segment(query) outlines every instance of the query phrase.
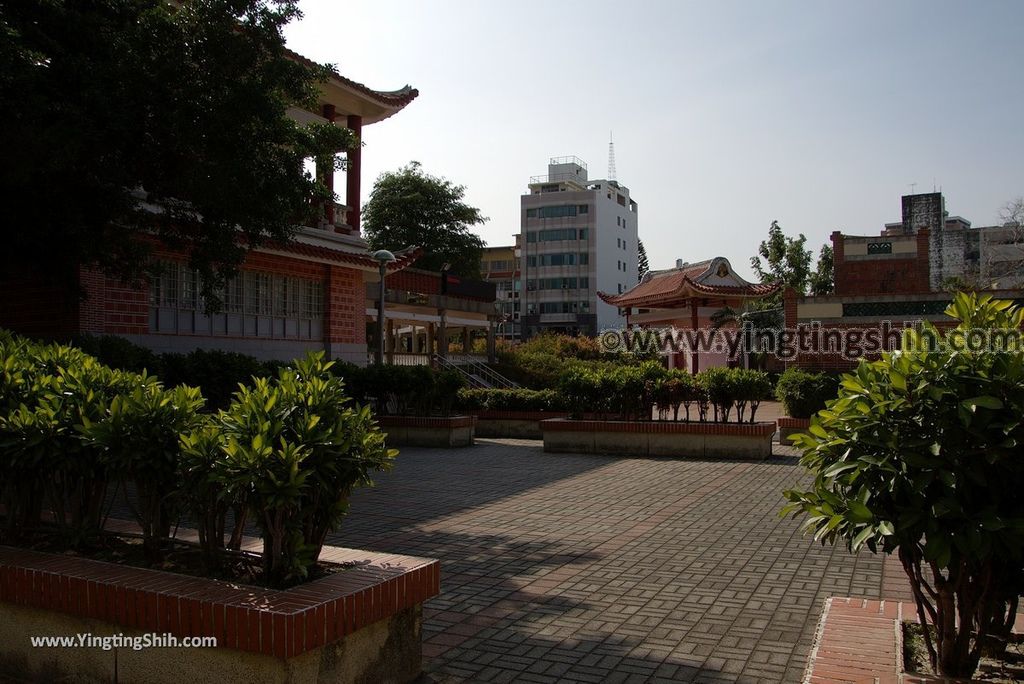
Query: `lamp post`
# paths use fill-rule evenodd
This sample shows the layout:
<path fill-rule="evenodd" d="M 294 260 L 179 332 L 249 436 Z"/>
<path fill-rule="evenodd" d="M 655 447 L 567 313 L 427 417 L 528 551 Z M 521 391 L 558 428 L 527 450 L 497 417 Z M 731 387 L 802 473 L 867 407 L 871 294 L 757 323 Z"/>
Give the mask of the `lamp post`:
<path fill-rule="evenodd" d="M 373 258 L 378 261 L 379 267 L 379 293 L 377 315 L 375 361 L 376 365 L 382 365 L 384 356 L 384 318 L 385 280 L 387 264 L 396 261 L 396 257 L 390 251 L 384 250 L 379 250 L 373 253 Z"/>

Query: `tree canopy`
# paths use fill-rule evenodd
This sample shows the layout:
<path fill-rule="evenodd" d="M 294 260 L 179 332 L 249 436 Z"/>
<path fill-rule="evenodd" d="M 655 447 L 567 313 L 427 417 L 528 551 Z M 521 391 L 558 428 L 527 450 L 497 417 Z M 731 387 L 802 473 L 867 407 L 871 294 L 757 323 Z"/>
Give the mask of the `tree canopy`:
<path fill-rule="evenodd" d="M 796 238 L 787 237 L 783 232 L 777 221 L 772 221 L 768 239 L 759 243 L 758 256 L 751 257 L 751 266 L 763 283 L 775 283 L 780 282 L 795 289 L 800 294 L 806 293 L 810 274 L 811 252 L 805 248 L 806 238 L 802 233 Z"/>
<path fill-rule="evenodd" d="M 638 240 L 638 282 L 643 279 L 644 276 L 650 269 L 648 258 L 644 244 L 642 240 Z"/>
<path fill-rule="evenodd" d="M 480 278 L 480 260 L 485 242 L 469 228 L 487 221 L 480 210 L 463 202 L 466 187 L 424 172 L 419 162 L 414 161 L 397 171 L 384 173 L 379 176 L 370 197 L 363 210 L 363 226 L 365 235 L 374 249 L 396 250 L 412 245 L 422 246 L 425 250 L 416 265 L 424 269 L 440 271 L 447 262 L 451 272 L 465 277 Z"/>
<path fill-rule="evenodd" d="M 147 273 L 148 234 L 185 251 L 203 276 L 204 294 L 213 295 L 225 278 L 234 274 L 247 248 L 268 240 L 285 240 L 331 193 L 306 170 L 307 159 L 332 165 L 335 152 L 357 143 L 348 131 L 329 125 L 299 125 L 285 115 L 289 105 L 316 106 L 318 86 L 328 75 L 327 67 L 311 67 L 288 58 L 281 29 L 300 14 L 295 0 L 187 0 L 176 7 L 162 0 L 109 0 L 90 2 L 0 1 L 0 146 L 6 157 L 0 171 L 0 197 L 6 216 L 0 276 L 17 268 L 72 274 L 76 264 L 93 264 L 128 281 Z"/>
<path fill-rule="evenodd" d="M 832 245 L 826 243 L 821 248 L 814 272 L 810 272 L 808 281 L 811 294 L 816 295 L 825 295 L 832 294 L 834 290 L 834 257 Z"/>

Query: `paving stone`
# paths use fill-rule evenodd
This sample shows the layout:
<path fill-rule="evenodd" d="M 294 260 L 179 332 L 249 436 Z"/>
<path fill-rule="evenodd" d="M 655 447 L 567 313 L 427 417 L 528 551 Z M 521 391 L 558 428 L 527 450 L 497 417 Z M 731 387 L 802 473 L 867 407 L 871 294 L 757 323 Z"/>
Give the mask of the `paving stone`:
<path fill-rule="evenodd" d="M 884 559 L 865 553 L 853 557 L 843 548 L 821 547 L 800 532 L 800 520 L 778 518 L 783 489 L 810 483 L 790 449 L 776 447 L 777 456 L 766 462 L 641 459 L 543 453 L 538 441 L 482 440 L 466 449 L 402 449 L 392 472 L 376 476 L 376 488 L 357 490 L 351 498 L 351 513 L 328 544 L 435 557 L 442 561 L 441 594 L 424 607 L 424 667 L 430 682 L 619 681 L 800 682 L 824 597 L 831 595 L 881 597 Z"/>

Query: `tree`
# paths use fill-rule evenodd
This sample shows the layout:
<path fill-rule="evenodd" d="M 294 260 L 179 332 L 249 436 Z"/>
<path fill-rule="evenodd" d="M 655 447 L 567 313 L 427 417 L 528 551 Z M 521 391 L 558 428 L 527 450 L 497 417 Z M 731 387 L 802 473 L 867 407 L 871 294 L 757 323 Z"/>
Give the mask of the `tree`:
<path fill-rule="evenodd" d="M 833 249 L 830 244 L 824 244 L 821 248 L 816 266 L 814 272 L 809 275 L 809 286 L 811 294 L 820 296 L 832 294 L 834 290 L 834 260 Z"/>
<path fill-rule="evenodd" d="M 768 239 L 760 244 L 757 256 L 751 257 L 751 265 L 762 283 L 780 283 L 793 288 L 800 294 L 806 293 L 810 274 L 811 252 L 805 248 L 806 238 L 802 233 L 798 238 L 791 238 L 784 235 L 777 221 L 772 221 Z M 761 258 L 766 259 L 766 264 L 762 264 Z"/>
<path fill-rule="evenodd" d="M 328 68 L 298 63 L 286 53 L 281 28 L 300 15 L 295 0 L 192 0 L 176 5 L 160 0 L 109 0 L 90 2 L 0 1 L 0 145 L 6 159 L 0 167 L 0 200 L 5 211 L 4 249 L 0 258 L 0 275 L 25 270 L 73 275 L 80 264 L 94 265 L 111 275 L 133 282 L 150 271 L 147 257 L 153 237 L 184 251 L 203 277 L 203 293 L 216 305 L 216 289 L 235 272 L 247 249 L 264 242 L 290 239 L 297 221 L 309 218 L 331 193 L 305 170 L 306 159 L 332 165 L 335 153 L 356 143 L 348 131 L 326 124 L 299 125 L 285 115 L 289 105 L 316 107 L 318 86 L 328 75 Z"/>
<path fill-rule="evenodd" d="M 1013 626 L 1024 567 L 1024 515 L 1020 501 L 1024 470 L 1019 448 L 1024 441 L 1024 352 L 1020 334 L 1024 311 L 985 295 L 958 293 L 945 313 L 960 324 L 945 337 L 930 324 L 905 333 L 900 353 L 885 353 L 878 362 L 861 362 L 855 373 L 843 377 L 837 398 L 813 418 L 807 434 L 796 437 L 803 452 L 801 463 L 815 475 L 812 489 L 786 491 L 790 503 L 782 512 L 807 516 L 806 529 L 824 543 L 844 543 L 853 553 L 862 548 L 898 555 L 910 581 L 933 667 L 943 676 L 971 677 L 986 645 L 998 650 Z"/>
<path fill-rule="evenodd" d="M 643 279 L 644 275 L 650 271 L 648 258 L 644 244 L 642 240 L 638 240 L 638 282 Z"/>
<path fill-rule="evenodd" d="M 365 235 L 374 249 L 400 249 L 409 245 L 421 245 L 426 252 L 418 259 L 418 267 L 438 271 L 448 262 L 452 273 L 471 278 L 480 278 L 479 266 L 484 243 L 480 237 L 470 231 L 470 227 L 488 221 L 477 208 L 469 206 L 463 201 L 465 187 L 425 173 L 419 163 L 414 161 L 397 171 L 384 173 L 379 176 L 363 212 Z"/>

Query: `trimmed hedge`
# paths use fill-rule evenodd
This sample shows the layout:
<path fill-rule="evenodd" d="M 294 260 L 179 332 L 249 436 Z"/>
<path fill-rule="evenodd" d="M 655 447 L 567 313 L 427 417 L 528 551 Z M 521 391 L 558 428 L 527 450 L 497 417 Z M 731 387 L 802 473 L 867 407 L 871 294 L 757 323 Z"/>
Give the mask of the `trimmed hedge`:
<path fill-rule="evenodd" d="M 461 411 L 563 411 L 567 408 L 560 394 L 553 390 L 503 389 L 471 389 L 465 388 L 459 390 L 456 400 L 456 407 Z"/>
<path fill-rule="evenodd" d="M 105 365 L 118 370 L 149 373 L 160 377 L 166 386 L 186 385 L 200 388 L 205 398 L 205 411 L 227 408 L 235 392 L 255 377 L 277 378 L 281 368 L 289 366 L 293 362 L 277 361 L 262 361 L 245 354 L 216 350 L 195 350 L 186 354 L 174 353 L 158 354 L 117 336 L 87 336 L 76 337 L 75 344 Z M 330 370 L 345 381 L 347 394 L 357 401 L 371 406 L 378 415 L 449 415 L 455 404 L 455 395 L 466 383 L 462 374 L 451 370 L 436 371 L 427 366 L 370 366 L 365 368 L 346 363 L 334 363 Z"/>
<path fill-rule="evenodd" d="M 744 369 L 712 368 L 693 376 L 680 369 L 668 370 L 655 361 L 628 366 L 570 367 L 560 378 L 560 391 L 574 417 L 590 414 L 623 420 L 652 420 L 654 406 L 658 407 L 659 419 L 666 420 L 671 412 L 672 420 L 679 420 L 682 409 L 684 420 L 754 422 L 759 403 L 771 396 L 771 386 L 767 373 Z"/>
<path fill-rule="evenodd" d="M 790 367 L 781 375 L 776 385 L 775 396 L 782 403 L 787 415 L 794 418 L 808 419 L 826 406 L 826 401 L 836 398 L 840 379 L 839 374 L 821 373 L 813 373 Z"/>

